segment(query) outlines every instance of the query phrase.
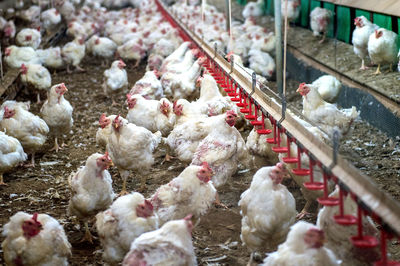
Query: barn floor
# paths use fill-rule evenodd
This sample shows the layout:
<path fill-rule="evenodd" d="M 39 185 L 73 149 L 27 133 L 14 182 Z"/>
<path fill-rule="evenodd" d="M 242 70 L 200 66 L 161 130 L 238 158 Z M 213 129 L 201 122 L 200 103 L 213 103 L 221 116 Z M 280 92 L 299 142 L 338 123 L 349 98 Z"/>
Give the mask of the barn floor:
<path fill-rule="evenodd" d="M 83 65 L 87 72 L 68 74 L 62 71 L 53 76 L 53 84 L 64 82 L 69 90 L 66 97 L 74 107 L 74 125 L 71 135 L 66 138 L 68 146 L 59 152 L 44 152 L 52 147 L 54 140 L 49 140 L 42 153 L 36 156 L 37 168 L 18 168 L 13 172 L 5 175 L 5 181 L 9 185 L 0 187 L 0 224 L 4 225 L 12 215 L 18 211 L 47 213 L 57 219 L 63 226 L 73 247 L 71 265 L 103 265 L 101 257 L 101 247 L 98 239 L 92 244 L 79 242 L 84 233 L 66 213 L 69 197 L 67 177 L 85 162 L 86 158 L 93 153 L 102 151 L 95 143 L 95 136 L 98 126 L 98 119 L 102 112 L 126 115 L 127 111 L 124 104 L 126 94 L 122 91 L 118 96 L 119 106 L 111 106 L 111 101 L 104 96 L 101 88 L 102 74 L 105 68 L 100 66 L 99 60 L 87 57 Z M 193 231 L 193 238 L 199 265 L 245 265 L 249 257 L 249 253 L 242 245 L 240 239 L 241 218 L 237 204 L 242 192 L 248 188 L 255 170 L 242 169 L 233 177 L 233 181 L 220 189 L 221 200 L 229 209 L 212 207 Z M 400 199 L 400 184 L 395 185 L 392 179 L 399 178 L 400 158 L 399 141 L 390 139 L 360 120 L 356 125 L 353 136 L 347 146 L 352 152 L 347 155 L 353 158 L 359 168 L 365 167 L 368 174 L 375 177 L 378 184 L 393 195 L 396 199 Z M 161 146 L 155 154 L 156 162 L 147 179 L 148 190 L 143 194 L 148 197 L 161 185 L 167 183 L 184 169 L 185 165 L 176 160 L 161 165 L 166 148 Z M 305 203 L 297 186 L 290 179 L 283 182 L 295 196 L 299 212 Z M 144 64 L 135 70 L 128 68 L 130 86 L 144 74 Z M 122 183 L 115 168 L 111 168 L 113 187 L 116 192 L 120 191 Z M 394 258 L 400 259 L 400 249 L 397 241 L 393 241 L 389 245 Z M 133 191 L 139 188 L 139 181 L 131 175 L 127 188 Z M 34 102 L 35 98 L 19 93 L 17 100 Z M 32 112 L 39 113 L 40 105 L 33 103 L 31 107 Z M 314 223 L 317 216 L 313 215 L 305 219 Z M 4 263 L 2 254 L 0 254 L 0 265 Z M 370 129 L 375 133 L 371 140 Z M 396 144 L 398 149 L 389 148 Z M 96 236 L 95 228 L 91 232 Z M 249 134 L 247 129 L 243 135 Z"/>

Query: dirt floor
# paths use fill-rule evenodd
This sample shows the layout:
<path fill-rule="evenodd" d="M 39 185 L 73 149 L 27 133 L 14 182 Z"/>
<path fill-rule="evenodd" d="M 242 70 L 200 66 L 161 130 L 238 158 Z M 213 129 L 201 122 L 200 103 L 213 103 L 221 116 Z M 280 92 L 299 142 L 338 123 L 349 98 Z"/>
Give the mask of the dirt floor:
<path fill-rule="evenodd" d="M 67 183 L 67 177 L 80 166 L 84 164 L 87 157 L 96 152 L 103 152 L 95 143 L 95 136 L 98 126 L 97 122 L 101 113 L 126 115 L 127 111 L 123 103 L 125 93 L 121 92 L 118 97 L 119 106 L 111 106 L 111 101 L 104 96 L 101 87 L 102 73 L 105 69 L 97 59 L 86 59 L 83 65 L 87 72 L 68 74 L 64 71 L 53 75 L 53 84 L 64 82 L 69 90 L 66 97 L 74 107 L 74 125 L 70 135 L 65 138 L 68 146 L 58 153 L 45 151 L 52 147 L 53 141 L 49 140 L 42 153 L 36 156 L 37 166 L 32 169 L 18 168 L 13 172 L 5 175 L 5 180 L 10 186 L 0 188 L 0 224 L 4 225 L 8 220 L 10 216 L 19 211 L 47 213 L 57 219 L 64 227 L 69 240 L 73 247 L 73 255 L 70 261 L 72 265 L 102 265 L 100 242 L 95 241 L 93 245 L 79 242 L 84 232 L 65 214 L 70 196 Z M 242 192 L 248 188 L 255 170 L 243 170 L 235 174 L 232 183 L 224 186 L 219 191 L 222 202 L 227 205 L 229 209 L 212 207 L 208 214 L 201 218 L 201 223 L 194 229 L 193 238 L 199 265 L 245 265 L 249 257 L 249 253 L 240 240 L 240 222 L 241 218 L 237 204 Z M 186 166 L 176 160 L 161 164 L 165 151 L 165 147 L 161 147 L 156 154 L 156 162 L 147 179 L 148 190 L 143 194 L 148 197 L 161 185 L 169 181 L 180 173 Z M 378 174 L 374 167 L 369 167 L 371 161 L 367 157 L 374 153 L 374 159 L 378 156 L 377 152 L 383 156 L 388 153 L 389 146 L 385 150 L 376 146 L 390 141 L 381 137 L 382 143 L 372 142 L 378 145 L 365 145 L 366 140 L 362 141 L 355 137 L 352 144 L 361 146 L 353 152 L 364 161 L 365 166 L 370 168 Z M 305 203 L 297 186 L 290 179 L 284 182 L 296 198 L 297 208 L 299 212 Z M 137 69 L 128 69 L 130 85 L 144 74 L 144 64 Z M 115 168 L 111 168 L 111 172 L 113 176 L 113 189 L 118 192 L 121 188 L 121 181 Z M 387 169 L 386 174 L 376 175 L 383 179 L 399 175 L 399 161 L 397 161 L 397 172 L 393 172 L 393 168 Z M 356 130 L 362 137 L 371 128 L 361 122 L 356 124 Z M 131 191 L 135 191 L 139 186 L 139 180 L 130 177 L 128 187 Z M 378 167 L 383 171 L 391 165 L 379 159 Z M 40 106 L 32 103 L 32 112 L 38 113 Z M 16 100 L 28 100 L 27 96 L 21 93 Z M 306 218 L 309 222 L 315 222 L 316 217 L 313 215 Z M 392 194 L 399 199 L 399 188 Z M 381 182 L 382 186 L 389 186 L 390 182 Z M 3 261 L 0 253 L 0 266 Z M 96 235 L 95 228 L 91 232 Z M 399 158 L 400 154 L 393 154 Z M 34 96 L 29 100 L 34 101 Z M 248 135 L 248 130 L 243 135 Z M 394 254 L 396 258 L 400 254 Z"/>
<path fill-rule="evenodd" d="M 42 153 L 36 156 L 37 164 L 35 168 L 18 168 L 3 177 L 9 186 L 0 188 L 0 226 L 4 225 L 12 215 L 19 211 L 47 213 L 55 218 L 63 225 L 73 249 L 70 261 L 71 265 L 104 265 L 101 256 L 101 247 L 98 239 L 92 244 L 79 242 L 83 235 L 83 230 L 73 223 L 72 218 L 68 217 L 66 211 L 70 195 L 66 178 L 86 161 L 87 157 L 96 152 L 103 152 L 95 143 L 95 135 L 98 128 L 98 119 L 102 113 L 126 115 L 125 92 L 121 92 L 118 96 L 119 106 L 111 106 L 111 101 L 104 96 L 101 88 L 102 74 L 105 69 L 97 59 L 86 57 L 82 65 L 86 69 L 85 73 L 74 72 L 72 75 L 62 71 L 52 76 L 54 84 L 64 82 L 69 90 L 66 97 L 74 107 L 74 125 L 70 135 L 65 138 L 68 146 L 58 153 L 47 151 L 53 146 L 53 140 L 49 140 Z M 249 253 L 240 240 L 241 218 L 237 204 L 242 192 L 247 189 L 256 170 L 243 169 L 233 176 L 233 181 L 219 189 L 221 201 L 230 208 L 226 209 L 213 206 L 207 214 L 201 218 L 201 223 L 193 230 L 193 240 L 199 265 L 245 265 L 249 258 Z M 376 181 L 378 185 L 400 202 L 400 139 L 391 139 L 377 129 L 362 121 L 356 121 L 353 135 L 341 146 L 341 153 L 357 167 Z M 145 197 L 149 196 L 161 185 L 167 183 L 184 169 L 185 165 L 176 160 L 161 165 L 166 147 L 160 147 L 155 154 L 156 163 L 147 177 L 147 191 L 143 193 Z M 297 211 L 301 210 L 305 203 L 298 187 L 289 179 L 284 181 L 296 199 Z M 301 98 L 293 92 L 299 81 L 289 81 L 288 88 L 289 93 L 288 97 L 295 106 L 301 110 Z M 130 69 L 128 64 L 130 86 L 143 75 L 145 65 L 141 64 L 138 69 Z M 113 187 L 116 192 L 120 191 L 122 183 L 115 167 L 109 170 L 113 177 Z M 394 259 L 400 260 L 399 242 L 392 240 L 388 245 Z M 128 184 L 128 189 L 134 191 L 140 187 L 139 180 L 131 175 Z M 30 96 L 20 93 L 16 100 L 24 101 L 28 100 L 35 101 L 34 95 Z M 37 114 L 41 106 L 33 103 L 30 110 Z M 315 222 L 316 216 L 312 215 L 304 218 L 308 221 Z M 0 265 L 4 264 L 2 252 L 0 249 Z M 96 236 L 96 230 L 92 227 L 92 233 Z M 244 136 L 248 135 L 248 131 L 243 132 Z M 273 89 L 274 83 L 269 84 Z M 0 242 L 4 240 L 0 235 Z"/>

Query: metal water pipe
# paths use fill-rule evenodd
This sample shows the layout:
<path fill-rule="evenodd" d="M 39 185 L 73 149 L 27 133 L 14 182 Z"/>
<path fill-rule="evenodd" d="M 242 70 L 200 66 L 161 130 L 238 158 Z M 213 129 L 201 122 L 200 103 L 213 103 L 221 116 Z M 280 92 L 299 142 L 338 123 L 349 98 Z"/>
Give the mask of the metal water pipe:
<path fill-rule="evenodd" d="M 283 84 L 282 55 L 282 26 L 281 5 L 281 0 L 274 0 L 274 10 L 275 16 L 274 14 L 275 22 L 275 28 L 276 46 L 275 50 L 276 58 L 276 76 L 278 91 L 280 96 L 282 97 L 283 95 Z"/>

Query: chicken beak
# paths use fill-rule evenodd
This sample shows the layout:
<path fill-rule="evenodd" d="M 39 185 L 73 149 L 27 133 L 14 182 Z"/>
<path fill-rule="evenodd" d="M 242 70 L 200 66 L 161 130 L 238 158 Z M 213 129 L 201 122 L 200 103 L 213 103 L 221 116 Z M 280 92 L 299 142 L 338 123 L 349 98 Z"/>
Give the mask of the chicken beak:
<path fill-rule="evenodd" d="M 114 164 L 111 160 L 109 163 L 109 167 L 113 167 L 114 165 Z"/>

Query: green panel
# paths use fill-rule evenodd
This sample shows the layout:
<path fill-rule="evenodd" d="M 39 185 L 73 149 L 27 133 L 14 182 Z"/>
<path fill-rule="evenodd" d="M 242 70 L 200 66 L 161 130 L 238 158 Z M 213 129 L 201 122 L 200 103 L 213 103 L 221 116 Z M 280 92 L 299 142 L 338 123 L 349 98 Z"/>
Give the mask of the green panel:
<path fill-rule="evenodd" d="M 312 0 L 311 0 L 310 7 L 310 12 L 316 7 L 321 7 L 321 5 L 320 1 Z"/>
<path fill-rule="evenodd" d="M 327 33 L 327 37 L 332 38 L 334 37 L 334 20 L 335 16 L 333 16 L 331 21 L 329 25 L 329 28 Z M 334 14 L 335 10 L 335 5 L 331 3 L 324 2 L 323 5 L 324 8 L 329 10 L 333 12 Z"/>
<path fill-rule="evenodd" d="M 400 48 L 400 28 L 399 26 L 398 28 L 398 40 L 397 45 L 398 43 L 398 48 Z M 398 25 L 400 26 L 400 18 L 398 18 Z"/>
<path fill-rule="evenodd" d="M 247 1 L 245 0 L 237 0 L 237 2 L 241 5 L 246 5 Z"/>
<path fill-rule="evenodd" d="M 351 26 L 352 20 L 351 22 L 350 8 L 341 6 L 337 6 L 337 29 L 338 27 L 337 37 L 338 39 L 348 43 L 350 42 Z"/>
<path fill-rule="evenodd" d="M 264 3 L 266 8 L 265 9 L 266 14 L 271 15 L 275 14 L 274 13 L 274 0 L 265 0 L 265 2 Z"/>
<path fill-rule="evenodd" d="M 301 3 L 301 10 L 300 14 L 301 20 L 301 26 L 306 27 L 309 25 L 309 20 L 310 6 L 310 2 L 307 0 L 302 0 Z"/>
<path fill-rule="evenodd" d="M 367 18 L 369 21 L 370 19 L 370 12 L 363 10 L 356 9 L 355 14 L 356 17 L 363 16 Z"/>
<path fill-rule="evenodd" d="M 373 22 L 379 26 L 387 29 L 392 30 L 392 22 L 391 17 L 386 15 L 380 14 L 375 14 L 374 12 L 373 17 Z"/>

